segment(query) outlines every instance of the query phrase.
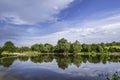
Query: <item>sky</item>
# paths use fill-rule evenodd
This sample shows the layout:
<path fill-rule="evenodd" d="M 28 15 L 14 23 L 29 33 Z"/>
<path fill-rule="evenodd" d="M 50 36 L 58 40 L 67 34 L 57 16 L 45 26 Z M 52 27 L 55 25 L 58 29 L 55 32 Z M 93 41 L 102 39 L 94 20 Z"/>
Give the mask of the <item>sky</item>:
<path fill-rule="evenodd" d="M 107 42 L 120 41 L 120 0 L 0 0 L 0 46 L 1 46 L 7 41 L 12 41 L 15 45 L 20 46 L 30 46 L 36 43 L 49 43 L 55 45 L 56 45 L 58 40 L 62 38 L 66 38 L 68 41 L 73 42 L 76 40 L 80 41 L 80 43 L 96 43 Z"/>

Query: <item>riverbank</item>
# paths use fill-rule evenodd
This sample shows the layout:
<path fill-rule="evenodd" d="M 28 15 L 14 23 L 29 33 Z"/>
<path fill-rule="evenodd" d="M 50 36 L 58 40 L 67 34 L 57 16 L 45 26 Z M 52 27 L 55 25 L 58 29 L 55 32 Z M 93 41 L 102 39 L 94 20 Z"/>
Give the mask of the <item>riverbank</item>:
<path fill-rule="evenodd" d="M 29 56 L 27 57 L 35 56 L 44 55 L 42 54 L 47 55 L 51 55 L 49 54 L 58 55 L 62 55 L 67 56 L 68 55 L 72 55 L 76 56 L 77 55 L 82 55 L 80 56 L 84 55 L 88 55 L 92 56 L 101 55 L 114 56 L 120 56 L 120 52 L 108 53 L 84 53 L 82 52 L 77 54 L 69 53 L 45 53 L 31 52 L 24 52 L 22 53 L 12 53 L 2 54 L 2 56 Z"/>

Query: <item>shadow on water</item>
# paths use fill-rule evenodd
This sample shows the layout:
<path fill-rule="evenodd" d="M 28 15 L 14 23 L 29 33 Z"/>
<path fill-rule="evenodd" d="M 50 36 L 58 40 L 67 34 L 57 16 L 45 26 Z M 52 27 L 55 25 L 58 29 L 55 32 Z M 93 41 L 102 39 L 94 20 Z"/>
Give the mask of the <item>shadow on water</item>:
<path fill-rule="evenodd" d="M 120 57 L 118 56 L 110 56 L 102 55 L 92 56 L 84 55 L 80 56 L 76 55 L 78 56 L 68 55 L 67 56 L 60 54 L 45 54 L 41 55 L 32 57 L 27 57 L 23 56 L 17 57 L 1 57 L 0 60 L 0 66 L 3 66 L 4 68 L 9 69 L 15 61 L 23 62 L 27 62 L 30 61 L 35 64 L 50 63 L 54 62 L 55 61 L 59 69 L 66 70 L 68 69 L 68 67 L 73 65 L 77 67 L 78 68 L 80 68 L 83 63 L 85 64 L 87 63 L 100 64 L 102 63 L 103 65 L 109 63 L 109 62 L 116 63 L 120 62 Z M 22 67 L 24 68 L 19 68 L 15 70 L 14 69 L 12 75 L 10 70 L 10 74 L 9 71 L 5 74 L 4 75 L 4 76 L 8 76 L 9 77 L 5 77 L 2 79 L 6 80 L 10 78 L 9 76 L 12 76 L 11 80 L 29 80 L 27 79 L 32 80 L 107 80 L 108 75 L 109 76 L 107 73 L 102 74 L 102 73 L 95 77 L 96 76 L 73 76 L 63 73 L 58 73 L 54 71 L 46 69 L 38 68 L 39 67 L 31 68 L 26 68 Z M 0 75 L 1 77 L 1 72 Z M 72 75 L 74 75 L 73 73 Z"/>

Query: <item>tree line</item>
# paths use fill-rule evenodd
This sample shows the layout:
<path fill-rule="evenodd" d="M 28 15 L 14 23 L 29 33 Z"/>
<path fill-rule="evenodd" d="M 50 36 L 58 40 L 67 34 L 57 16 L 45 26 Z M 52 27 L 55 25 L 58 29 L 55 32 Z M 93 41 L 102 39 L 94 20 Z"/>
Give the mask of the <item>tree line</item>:
<path fill-rule="evenodd" d="M 83 52 L 91 52 L 100 53 L 115 52 L 120 52 L 120 42 L 105 43 L 93 44 L 79 44 L 81 43 L 77 40 L 74 42 L 73 43 L 69 42 L 68 41 L 67 39 L 63 38 L 59 40 L 58 39 L 57 45 L 53 46 L 53 45 L 48 43 L 42 44 L 35 44 L 30 47 L 25 46 L 19 47 L 15 46 L 13 42 L 9 41 L 8 41 L 1 47 L 0 48 L 0 53 L 4 52 L 5 51 L 9 53 L 19 52 L 22 53 L 28 51 L 35 51 L 41 53 L 71 53 L 75 54 Z"/>

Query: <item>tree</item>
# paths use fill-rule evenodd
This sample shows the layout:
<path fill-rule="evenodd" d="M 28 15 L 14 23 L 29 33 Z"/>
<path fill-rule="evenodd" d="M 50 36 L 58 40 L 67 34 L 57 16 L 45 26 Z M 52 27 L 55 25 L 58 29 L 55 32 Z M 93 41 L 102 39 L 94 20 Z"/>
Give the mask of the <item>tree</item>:
<path fill-rule="evenodd" d="M 112 46 L 116 46 L 117 43 L 115 41 L 111 43 Z"/>
<path fill-rule="evenodd" d="M 103 53 L 103 47 L 99 45 L 98 44 L 97 49 L 96 51 L 102 53 Z"/>
<path fill-rule="evenodd" d="M 44 45 L 42 44 L 35 44 L 31 46 L 31 50 L 34 51 L 43 52 L 44 50 Z"/>
<path fill-rule="evenodd" d="M 71 49 L 73 54 L 74 53 L 75 54 L 80 52 L 81 51 L 81 47 L 80 42 L 76 40 L 73 44 L 72 42 Z"/>
<path fill-rule="evenodd" d="M 0 46 L 0 55 L 3 51 L 3 50 Z"/>
<path fill-rule="evenodd" d="M 109 52 L 120 52 L 120 49 L 115 47 L 110 47 L 109 50 Z"/>
<path fill-rule="evenodd" d="M 66 39 L 62 38 L 63 39 L 58 40 L 57 47 L 57 51 L 60 53 L 68 53 L 70 48 L 70 44 Z"/>
<path fill-rule="evenodd" d="M 31 46 L 31 50 L 33 51 L 37 51 L 40 52 L 39 44 L 35 44 Z"/>
<path fill-rule="evenodd" d="M 3 51 L 11 52 L 15 52 L 16 51 L 16 47 L 14 45 L 11 41 L 7 41 L 4 45 L 3 47 Z"/>
<path fill-rule="evenodd" d="M 90 51 L 94 52 L 98 52 L 97 47 L 98 49 L 98 45 L 96 44 L 92 44 L 91 47 L 92 50 Z"/>
<path fill-rule="evenodd" d="M 50 44 L 46 43 L 45 45 L 44 43 L 44 51 L 45 53 L 49 53 L 53 51 L 52 50 L 53 46 Z"/>
<path fill-rule="evenodd" d="M 31 49 L 29 47 L 25 46 L 24 46 L 20 48 L 20 52 L 30 51 L 29 50 Z"/>
<path fill-rule="evenodd" d="M 44 50 L 44 45 L 43 44 L 39 44 L 39 52 L 42 52 L 43 54 Z"/>

